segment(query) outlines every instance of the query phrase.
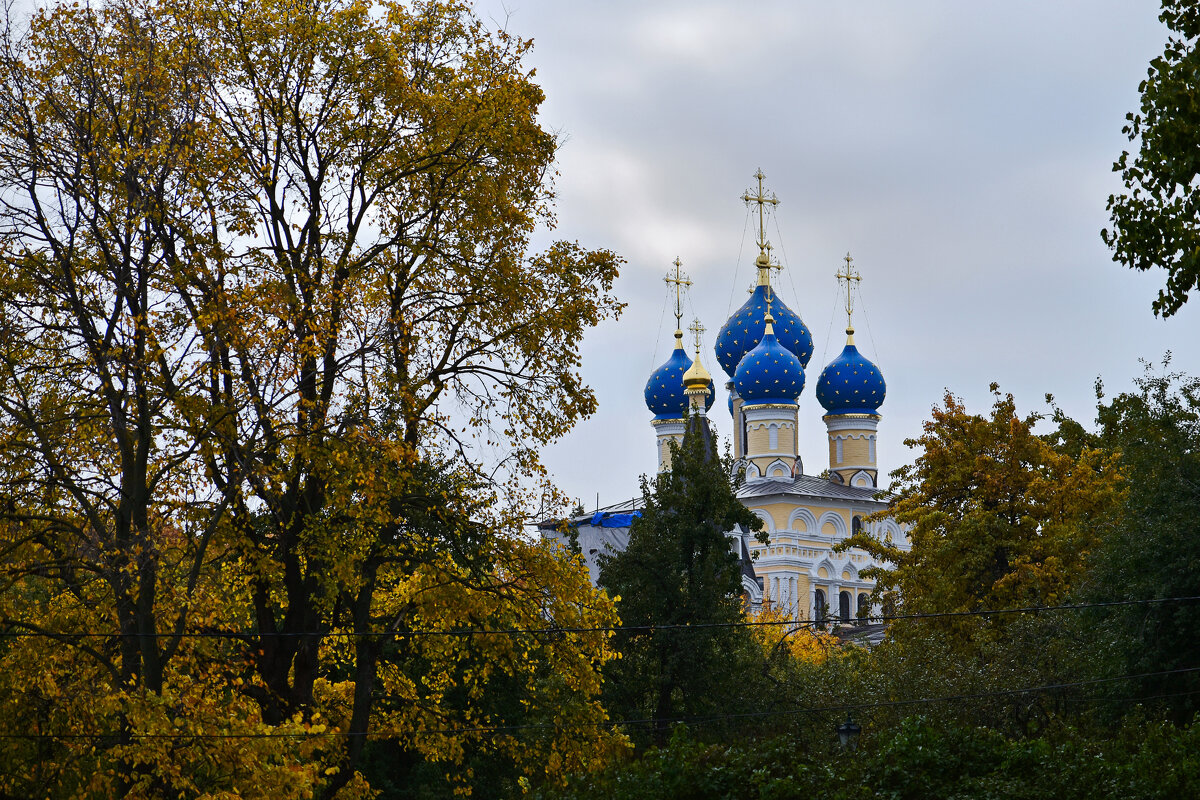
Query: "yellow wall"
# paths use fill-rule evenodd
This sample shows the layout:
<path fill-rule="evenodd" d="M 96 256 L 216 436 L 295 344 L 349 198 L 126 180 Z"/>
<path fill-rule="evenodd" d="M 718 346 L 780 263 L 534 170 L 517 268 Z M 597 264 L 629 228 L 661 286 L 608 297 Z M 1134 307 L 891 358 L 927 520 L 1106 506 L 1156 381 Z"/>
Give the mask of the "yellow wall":
<path fill-rule="evenodd" d="M 769 435 L 769 422 L 755 422 L 748 423 L 748 450 L 749 454 L 769 453 L 776 455 L 794 456 L 796 452 L 795 441 L 795 429 L 790 420 L 787 427 L 780 426 L 778 430 L 776 446 L 773 450 L 770 446 Z"/>
<path fill-rule="evenodd" d="M 674 435 L 662 434 L 657 437 L 660 450 L 660 455 L 659 472 L 668 471 L 671 467 L 670 447 L 665 443 L 672 440 L 678 444 L 682 444 L 682 436 Z"/>
<path fill-rule="evenodd" d="M 872 434 L 868 432 L 846 431 L 838 431 L 829 435 L 829 461 L 831 470 L 836 470 L 843 465 L 853 465 L 860 466 L 869 465 L 874 466 L 874 462 L 870 458 L 869 443 L 867 437 Z M 837 436 L 842 436 L 842 458 L 840 463 L 837 458 Z"/>
<path fill-rule="evenodd" d="M 789 518 L 794 510 L 800 506 L 795 503 L 778 502 L 769 504 L 750 506 L 752 511 L 765 511 L 773 521 L 773 528 L 786 530 Z M 823 506 L 816 506 L 804 505 L 818 520 L 827 512 L 831 511 L 841 516 L 845 523 L 847 532 L 851 530 L 851 515 L 849 511 L 843 508 Z M 817 534 L 821 531 L 807 531 L 811 534 Z"/>

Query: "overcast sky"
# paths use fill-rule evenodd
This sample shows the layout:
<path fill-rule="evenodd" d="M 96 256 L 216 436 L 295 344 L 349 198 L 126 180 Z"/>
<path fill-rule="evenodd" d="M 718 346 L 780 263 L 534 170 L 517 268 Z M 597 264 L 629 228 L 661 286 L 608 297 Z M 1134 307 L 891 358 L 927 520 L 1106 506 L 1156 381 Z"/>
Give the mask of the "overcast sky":
<path fill-rule="evenodd" d="M 616 289 L 629 306 L 622 319 L 589 332 L 583 348 L 584 375 L 599 397 L 600 410 L 545 454 L 562 489 L 589 507 L 631 497 L 655 464 L 654 437 L 641 393 L 650 371 L 669 355 L 673 323 L 662 278 L 677 255 L 694 282 L 685 324 L 696 314 L 707 328 L 703 363 L 721 380 L 711 345 L 717 329 L 746 298 L 755 252 L 741 195 L 760 166 L 781 202 L 769 234 L 785 267 L 777 288 L 813 331 L 816 349 L 800 404 L 802 456 L 809 474 L 827 467 L 827 445 L 814 390 L 820 370 L 845 344 L 835 273 L 849 250 L 861 272 L 865 316 L 855 313 L 859 347 L 881 367 L 889 387 L 880 425 L 879 466 L 889 471 L 915 457 L 901 442 L 914 435 L 947 388 L 981 413 L 990 407 L 989 382 L 1015 394 L 1021 410 L 1042 409 L 1047 391 L 1076 418 L 1094 419 L 1093 382 L 1101 376 L 1110 391 L 1129 387 L 1142 358 L 1158 361 L 1169 348 L 1176 368 L 1200 374 L 1200 297 L 1169 321 L 1156 319 L 1149 308 L 1164 275 L 1133 273 L 1113 263 L 1098 233 L 1107 224 L 1106 199 L 1120 185 L 1110 166 L 1127 144 L 1121 132 L 1125 114 L 1137 107 L 1137 85 L 1166 38 L 1154 3 L 1141 0 L 1070 2 L 563 2 L 559 0 L 479 2 L 480 15 L 536 42 L 528 61 L 545 91 L 542 124 L 561 133 L 557 236 L 615 250 L 627 260 Z M 731 430 L 722 390 L 712 416 L 722 436 Z"/>

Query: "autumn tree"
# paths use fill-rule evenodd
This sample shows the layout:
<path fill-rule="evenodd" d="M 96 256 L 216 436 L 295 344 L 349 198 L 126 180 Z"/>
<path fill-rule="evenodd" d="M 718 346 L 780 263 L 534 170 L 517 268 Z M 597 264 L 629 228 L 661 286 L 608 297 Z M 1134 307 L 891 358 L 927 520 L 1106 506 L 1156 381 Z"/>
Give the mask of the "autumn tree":
<path fill-rule="evenodd" d="M 1113 260 L 1135 270 L 1166 269 L 1166 284 L 1153 304 L 1154 313 L 1168 317 L 1180 310 L 1200 278 L 1200 190 L 1196 179 L 1200 172 L 1200 83 L 1200 55 L 1197 51 L 1197 40 L 1200 35 L 1200 6 L 1193 0 L 1162 0 L 1159 18 L 1170 31 L 1163 53 L 1151 61 L 1145 79 L 1139 84 L 1140 110 L 1129 114 L 1123 132 L 1137 148 L 1137 153 L 1123 152 L 1112 168 L 1121 175 L 1126 191 L 1108 198 L 1112 227 L 1101 232 L 1105 243 L 1113 250 Z"/>
<path fill-rule="evenodd" d="M 970 414 L 959 399 L 947 392 L 942 406 L 934 408 L 921 436 L 904 443 L 920 450 L 916 460 L 892 473 L 897 491 L 885 513 L 907 528 L 912 549 L 902 549 L 899 542 L 880 540 L 866 530 L 850 538 L 845 546 L 860 547 L 888 565 L 870 570 L 880 594 L 908 613 L 968 611 L 1062 603 L 1067 600 L 1104 528 L 1112 524 L 1123 494 L 1123 480 L 1114 455 L 1086 447 L 1073 456 L 1034 432 L 1043 415 L 1035 413 L 1019 417 L 1012 395 L 1001 395 L 993 383 L 994 401 L 989 415 Z"/>
<path fill-rule="evenodd" d="M 75 718 L 33 714 L 41 724 L 103 730 L 104 740 L 55 740 L 60 790 L 188 792 L 179 750 L 147 747 L 160 729 L 278 731 L 239 751 L 249 764 L 306 764 L 280 774 L 330 793 L 356 786 L 369 732 L 380 725 L 423 757 L 454 763 L 471 741 L 537 764 L 542 775 L 580 763 L 578 753 L 548 754 L 509 738 L 453 733 L 483 727 L 469 705 L 413 675 L 406 695 L 404 668 L 451 676 L 461 660 L 452 646 L 415 659 L 414 643 L 353 634 L 556 620 L 605 622 L 611 609 L 587 590 L 581 569 L 519 544 L 524 511 L 549 493 L 536 452 L 596 405 L 579 375 L 578 345 L 584 329 L 620 311 L 611 294 L 616 256 L 562 241 L 533 254 L 529 240 L 538 225 L 552 226 L 554 138 L 537 124 L 540 90 L 520 62 L 530 43 L 486 28 L 463 3 L 122 1 L 98 7 L 61 6 L 36 13 L 24 34 L 10 20 L 4 44 L 0 166 L 0 327 L 0 474 L 6 485 L 3 624 L 33 634 L 6 653 L 16 684 L 55 642 L 64 675 L 77 676 Z M 583 725 L 588 748 L 604 735 L 590 675 L 607 656 L 603 638 L 556 637 L 536 645 L 548 664 L 565 658 L 556 725 Z M 517 681 L 532 705 L 549 682 L 506 653 L 504 636 L 493 636 L 477 658 L 498 663 L 471 678 L 477 694 L 500 672 Z M 218 760 L 208 787 L 233 787 L 256 770 Z M 410 726 L 431 725 L 417 710 L 439 718 L 443 735 L 406 737 Z M 44 745 L 36 741 L 6 762 L 19 769 Z M 196 696 L 235 698 L 217 705 L 188 702 Z M 113 631 L 98 642 L 68 633 Z M 14 721 L 35 710 L 18 699 Z M 437 613 L 428 597 L 459 613 Z M 289 791 L 263 782 L 266 796 Z"/>
<path fill-rule="evenodd" d="M 617 598 L 618 612 L 626 628 L 613 641 L 622 656 L 608 667 L 606 699 L 613 713 L 627 719 L 652 720 L 655 740 L 663 742 L 675 718 L 726 712 L 748 691 L 747 658 L 761 657 L 748 631 L 737 624 L 744 621 L 740 562 L 725 534 L 740 525 L 758 531 L 763 524 L 736 497 L 733 464 L 719 456 L 706 419 L 692 417 L 681 445 L 672 444 L 671 469 L 642 482 L 643 516 L 633 524 L 625 551 L 601 557 L 600 585 Z M 657 625 L 701 627 L 652 630 Z"/>

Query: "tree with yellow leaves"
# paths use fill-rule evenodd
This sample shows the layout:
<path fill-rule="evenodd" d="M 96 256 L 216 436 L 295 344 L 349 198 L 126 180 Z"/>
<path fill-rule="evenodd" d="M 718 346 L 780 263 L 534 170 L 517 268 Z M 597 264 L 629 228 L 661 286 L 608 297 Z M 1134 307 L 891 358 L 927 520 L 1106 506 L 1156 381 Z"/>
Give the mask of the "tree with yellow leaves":
<path fill-rule="evenodd" d="M 360 769 L 377 734 L 433 761 L 460 762 L 465 744 L 502 753 L 523 772 L 550 779 L 608 749 L 594 675 L 608 653 L 604 637 L 563 635 L 514 646 L 505 636 L 451 638 L 440 650 L 404 637 L 457 625 L 591 627 L 612 622 L 611 606 L 589 589 L 580 566 L 521 542 L 529 505 L 551 496 L 536 451 L 596 406 L 579 373 L 578 345 L 584 329 L 620 312 L 610 290 L 619 259 L 563 241 L 532 254 L 530 236 L 552 222 L 554 138 L 536 123 L 541 92 L 520 62 L 530 43 L 486 28 L 462 2 L 121 0 L 99 7 L 59 6 L 35 13 L 23 34 L 9 19 L 0 69 L 0 478 L 6 490 L 0 621 L 16 637 L 4 652 L 7 720 L 32 736 L 5 739 L 3 780 L 9 793 L 173 795 L 225 791 L 245 796 L 368 791 Z M 566 731 L 548 751 L 521 736 L 489 737 L 469 732 L 544 713 L 543 702 L 560 704 L 530 731 Z M 501 683 L 522 702 L 482 719 L 473 709 Z M 444 680 L 473 687 L 465 697 L 445 690 Z"/>
<path fill-rule="evenodd" d="M 860 547 L 889 565 L 869 571 L 888 606 L 912 613 L 947 612 L 1057 604 L 1065 601 L 1083 571 L 1087 555 L 1100 540 L 1101 529 L 1112 523 L 1123 496 L 1123 481 L 1115 455 L 1086 447 L 1074 455 L 1033 431 L 1043 415 L 1018 416 L 1012 395 L 1001 395 L 993 383 L 994 402 L 989 416 L 968 413 L 960 400 L 948 393 L 924 426 L 924 434 L 905 443 L 920 450 L 916 461 L 893 472 L 899 490 L 885 512 L 908 529 L 912 550 L 902 550 L 897 542 L 880 540 L 866 530 L 848 539 L 844 547 Z"/>
<path fill-rule="evenodd" d="M 773 606 L 767 601 L 755 617 L 748 617 L 755 638 L 762 649 L 765 658 L 770 661 L 781 656 L 808 664 L 819 665 L 835 653 L 840 644 L 837 637 L 818 628 L 806 621 L 795 621 L 786 608 Z"/>

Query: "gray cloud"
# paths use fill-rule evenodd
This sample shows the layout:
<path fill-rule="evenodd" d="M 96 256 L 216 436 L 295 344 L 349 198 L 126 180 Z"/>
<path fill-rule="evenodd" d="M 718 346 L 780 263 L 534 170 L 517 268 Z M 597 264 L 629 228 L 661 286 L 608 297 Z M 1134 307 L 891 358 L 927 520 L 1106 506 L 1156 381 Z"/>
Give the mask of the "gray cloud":
<path fill-rule="evenodd" d="M 750 284 L 753 254 L 739 197 L 760 165 L 782 201 L 772 236 L 789 269 L 779 290 L 812 328 L 817 348 L 801 403 L 802 453 L 810 473 L 825 467 L 824 430 L 812 391 L 821 368 L 843 345 L 834 273 L 848 249 L 863 273 L 867 320 L 856 317 L 860 346 L 881 366 L 890 387 L 881 425 L 880 465 L 888 470 L 912 458 L 900 442 L 919 433 L 921 422 L 947 386 L 976 410 L 986 410 L 990 380 L 1015 394 L 1023 409 L 1041 408 L 1043 393 L 1052 391 L 1070 414 L 1091 420 L 1093 381 L 1099 374 L 1113 390 L 1128 386 L 1142 356 L 1155 361 L 1171 348 L 1178 368 L 1200 373 L 1200 310 L 1195 303 L 1169 322 L 1154 319 L 1149 308 L 1163 275 L 1134 274 L 1112 263 L 1099 237 L 1107 195 L 1120 188 L 1111 163 L 1127 144 L 1120 132 L 1125 113 L 1136 108 L 1138 82 L 1166 37 L 1150 2 L 989 3 L 571 2 L 512 0 L 477 7 L 537 43 L 529 60 L 547 94 L 542 119 L 567 137 L 560 158 L 558 236 L 615 249 L 629 259 L 618 289 L 631 306 L 623 319 L 590 333 L 583 348 L 585 376 L 598 391 L 601 410 L 546 454 L 563 488 L 589 505 L 635 495 L 638 476 L 654 467 L 653 436 L 640 394 L 647 374 L 667 354 L 673 318 L 664 315 L 664 273 L 677 254 L 696 283 L 689 301 L 713 336 Z M 713 416 L 726 432 L 729 426 L 722 399 Z M 719 370 L 706 345 L 705 362 L 715 375 Z"/>

